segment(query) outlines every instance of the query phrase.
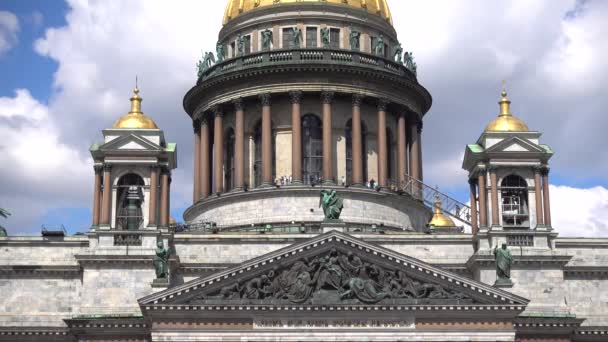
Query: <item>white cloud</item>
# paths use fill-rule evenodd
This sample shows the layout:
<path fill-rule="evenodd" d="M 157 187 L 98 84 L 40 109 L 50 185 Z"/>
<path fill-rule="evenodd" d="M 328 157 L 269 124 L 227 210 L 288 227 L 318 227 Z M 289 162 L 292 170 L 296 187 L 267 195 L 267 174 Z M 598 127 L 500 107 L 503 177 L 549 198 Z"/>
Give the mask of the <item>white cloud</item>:
<path fill-rule="evenodd" d="M 19 22 L 17 17 L 13 13 L 6 11 L 0 11 L 0 56 L 7 51 L 13 47 L 17 42 L 17 34 L 19 30 Z"/>
<path fill-rule="evenodd" d="M 21 231 L 30 231 L 36 226 L 32 223 L 51 208 L 80 205 L 91 197 L 92 188 L 87 185 L 91 182 L 92 162 L 88 156 L 82 154 L 76 147 L 67 145 L 61 139 L 57 123 L 50 114 L 48 108 L 34 99 L 26 89 L 18 89 L 13 97 L 0 97 L 0 166 L 0 204 L 12 212 L 10 228 Z"/>
<path fill-rule="evenodd" d="M 599 186 L 591 188 L 583 189 L 564 186 L 555 186 L 551 185 L 550 189 L 552 225 L 561 236 L 585 237 L 600 236 L 608 236 L 608 189 Z"/>

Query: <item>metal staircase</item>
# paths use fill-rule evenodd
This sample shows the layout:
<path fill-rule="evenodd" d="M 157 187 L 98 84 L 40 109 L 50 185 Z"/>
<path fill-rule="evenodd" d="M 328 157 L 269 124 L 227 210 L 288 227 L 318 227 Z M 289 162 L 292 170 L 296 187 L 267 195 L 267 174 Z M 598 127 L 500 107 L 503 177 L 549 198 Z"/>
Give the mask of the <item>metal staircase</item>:
<path fill-rule="evenodd" d="M 467 225 L 471 226 L 472 212 L 471 208 L 467 205 L 439 191 L 435 188 L 431 187 L 416 179 L 410 177 L 406 175 L 406 181 L 401 190 L 409 194 L 413 197 L 424 202 L 432 208 L 434 207 L 434 203 L 438 200 L 442 203 L 441 208 L 442 212 L 454 218 Z"/>

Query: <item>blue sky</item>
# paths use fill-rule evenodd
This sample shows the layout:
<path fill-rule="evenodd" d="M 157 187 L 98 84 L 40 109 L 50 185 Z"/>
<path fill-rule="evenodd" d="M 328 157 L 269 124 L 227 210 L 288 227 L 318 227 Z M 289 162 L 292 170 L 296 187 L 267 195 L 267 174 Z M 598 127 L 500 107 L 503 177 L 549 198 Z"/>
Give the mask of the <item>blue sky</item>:
<path fill-rule="evenodd" d="M 178 221 L 191 200 L 192 156 L 191 126 L 181 107 L 182 96 L 194 83 L 196 62 L 202 50 L 212 50 L 221 25 L 224 2 L 182 1 L 178 7 L 168 2 L 132 1 L 32 1 L 3 0 L 0 5 L 0 137 L 0 206 L 12 211 L 13 215 L 4 225 L 13 233 L 38 234 L 41 224 L 64 225 L 72 232 L 88 230 L 90 224 L 93 171 L 87 148 L 101 138 L 100 131 L 126 112 L 135 74 L 139 75 L 144 109 L 164 130 L 168 140 L 178 142 L 178 169 L 173 175 L 172 214 Z M 532 128 L 544 132 L 542 141 L 556 151 L 551 163 L 552 199 L 555 209 L 554 220 L 564 235 L 608 235 L 608 203 L 608 140 L 603 132 L 608 125 L 606 89 L 608 85 L 608 23 L 608 1 L 549 0 L 497 2 L 474 0 L 436 3 L 432 1 L 408 2 L 389 0 L 395 28 L 405 49 L 414 51 L 419 68 L 419 80 L 433 94 L 433 107 L 425 119 L 424 140 L 425 180 L 456 197 L 468 201 L 466 174 L 460 167 L 464 145 L 475 142 L 485 125 L 496 115 L 501 81 L 506 78 L 513 111 Z M 11 25 L 11 15 L 17 19 L 17 29 Z M 560 211 L 576 212 L 568 216 Z"/>

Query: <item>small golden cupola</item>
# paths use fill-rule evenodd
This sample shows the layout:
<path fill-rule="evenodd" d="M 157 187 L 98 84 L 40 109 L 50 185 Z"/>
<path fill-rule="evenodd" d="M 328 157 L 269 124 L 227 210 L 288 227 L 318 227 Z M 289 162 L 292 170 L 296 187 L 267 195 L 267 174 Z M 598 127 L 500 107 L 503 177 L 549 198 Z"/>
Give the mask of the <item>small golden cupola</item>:
<path fill-rule="evenodd" d="M 501 95 L 501 99 L 499 102 L 500 108 L 500 112 L 497 118 L 496 118 L 486 126 L 485 132 L 524 132 L 529 131 L 529 129 L 525 122 L 518 118 L 513 115 L 510 111 L 510 107 L 511 101 L 507 98 L 507 94 L 503 81 L 503 89 Z"/>
<path fill-rule="evenodd" d="M 453 220 L 442 213 L 441 207 L 442 203 L 440 199 L 437 196 L 434 205 L 434 213 L 432 218 L 428 224 L 428 226 L 432 228 L 435 227 L 454 227 L 456 226 Z"/>
<path fill-rule="evenodd" d="M 154 121 L 149 117 L 144 114 L 141 110 L 141 103 L 143 99 L 139 95 L 139 90 L 136 85 L 134 89 L 134 95 L 130 98 L 131 104 L 131 110 L 125 115 L 116 121 L 112 127 L 112 128 L 117 129 L 158 129 L 158 127 Z"/>

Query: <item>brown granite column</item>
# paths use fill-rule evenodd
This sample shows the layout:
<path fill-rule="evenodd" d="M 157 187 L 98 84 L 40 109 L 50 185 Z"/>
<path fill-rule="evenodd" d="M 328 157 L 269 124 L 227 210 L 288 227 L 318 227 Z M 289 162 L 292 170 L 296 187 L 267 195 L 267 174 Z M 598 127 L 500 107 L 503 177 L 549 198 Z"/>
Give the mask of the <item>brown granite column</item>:
<path fill-rule="evenodd" d="M 103 165 L 103 195 L 102 204 L 100 225 L 110 226 L 111 217 L 111 200 L 112 196 L 111 173 L 111 165 Z"/>
<path fill-rule="evenodd" d="M 478 189 L 479 205 L 479 209 L 480 227 L 488 228 L 487 215 L 488 211 L 487 206 L 487 197 L 486 176 L 486 172 L 485 167 L 481 167 L 479 171 L 478 176 Z"/>
<path fill-rule="evenodd" d="M 203 199 L 207 198 L 210 194 L 211 189 L 210 182 L 210 150 L 209 123 L 208 118 L 204 117 L 200 120 L 201 128 L 201 134 L 200 157 L 200 163 L 201 161 L 200 170 L 200 198 Z"/>
<path fill-rule="evenodd" d="M 220 108 L 216 107 L 214 110 L 214 164 L 214 183 L 215 193 L 222 193 L 223 191 L 223 134 L 223 113 Z"/>
<path fill-rule="evenodd" d="M 383 99 L 379 99 L 377 108 L 378 124 L 378 134 L 377 132 L 378 140 L 378 184 L 379 188 L 386 188 L 388 184 L 387 183 L 388 174 L 387 165 L 387 153 L 386 112 L 386 108 L 388 104 L 388 101 Z"/>
<path fill-rule="evenodd" d="M 496 171 L 495 167 L 490 166 L 490 172 L 491 190 L 491 194 L 492 226 L 500 226 L 499 214 L 498 193 L 498 188 Z"/>
<path fill-rule="evenodd" d="M 418 133 L 418 150 L 417 148 L 418 155 L 418 159 L 419 171 L 418 169 L 419 178 L 420 182 L 424 182 L 423 165 L 422 141 L 422 135 L 423 125 L 422 121 L 420 122 L 419 122 L 417 127 Z"/>
<path fill-rule="evenodd" d="M 355 94 L 352 99 L 352 108 L 351 131 L 352 166 L 352 179 L 351 181 L 353 186 L 363 186 L 365 182 L 363 178 L 363 152 L 361 114 L 361 103 L 363 99 L 363 95 Z"/>
<path fill-rule="evenodd" d="M 234 149 L 235 153 L 235 186 L 234 190 L 240 191 L 244 189 L 244 165 L 245 161 L 244 154 L 244 105 L 243 101 L 240 97 L 239 99 L 234 100 L 235 110 L 235 145 Z"/>
<path fill-rule="evenodd" d="M 301 112 L 301 107 L 302 91 L 291 91 L 289 94 L 291 99 L 292 107 L 291 115 L 292 129 L 292 184 L 297 185 L 303 183 L 302 174 L 302 135 Z"/>
<path fill-rule="evenodd" d="M 93 219 L 92 226 L 98 226 L 100 221 L 100 210 L 101 212 L 100 203 L 101 189 L 102 173 L 102 169 L 101 165 L 94 165 L 94 190 L 93 213 Z"/>
<path fill-rule="evenodd" d="M 168 226 L 169 218 L 169 176 L 170 171 L 163 168 L 161 176 L 161 192 L 160 215 L 160 227 L 164 227 Z"/>
<path fill-rule="evenodd" d="M 541 168 L 537 167 L 534 172 L 535 192 L 535 196 L 536 216 L 537 226 L 543 226 L 544 224 L 543 209 L 541 183 Z"/>
<path fill-rule="evenodd" d="M 271 186 L 274 182 L 272 172 L 272 127 L 271 104 L 271 97 L 269 93 L 267 93 L 259 96 L 262 106 L 262 178 L 262 186 Z"/>
<path fill-rule="evenodd" d="M 151 167 L 150 174 L 151 174 L 150 179 L 150 192 L 149 213 L 149 219 L 148 226 L 157 226 L 158 206 L 158 173 L 159 169 L 156 165 Z"/>
<path fill-rule="evenodd" d="M 551 218 L 550 205 L 549 182 L 549 168 L 545 167 L 542 171 L 543 189 L 544 211 L 544 222 L 547 227 L 552 227 Z"/>
<path fill-rule="evenodd" d="M 194 159 L 193 184 L 193 205 L 200 199 L 201 195 L 201 181 L 200 172 L 201 164 L 200 160 L 201 138 L 201 130 L 200 123 L 197 119 L 193 121 L 194 135 Z"/>
<path fill-rule="evenodd" d="M 471 222 L 472 234 L 476 234 L 478 231 L 478 221 L 477 204 L 476 187 L 476 183 L 474 179 L 469 179 L 470 190 L 471 216 L 470 218 Z"/>
<path fill-rule="evenodd" d="M 331 105 L 333 98 L 333 92 L 323 92 L 321 95 L 323 105 L 322 108 L 323 117 L 322 126 L 323 152 L 323 184 L 335 184 L 333 177 L 333 151 L 332 147 L 333 143 L 332 134 L 332 109 Z"/>
<path fill-rule="evenodd" d="M 422 194 L 422 189 L 419 182 L 420 180 L 420 152 L 419 154 L 420 145 L 418 125 L 415 121 L 409 124 L 410 130 L 410 148 L 409 152 L 410 158 L 409 160 L 410 164 L 410 175 L 412 191 L 412 195 L 420 197 Z"/>
<path fill-rule="evenodd" d="M 397 130 L 398 138 L 397 150 L 398 184 L 398 188 L 402 190 L 406 183 L 407 165 L 407 148 L 406 141 L 407 143 L 406 122 L 405 115 L 401 114 L 398 118 Z"/>

